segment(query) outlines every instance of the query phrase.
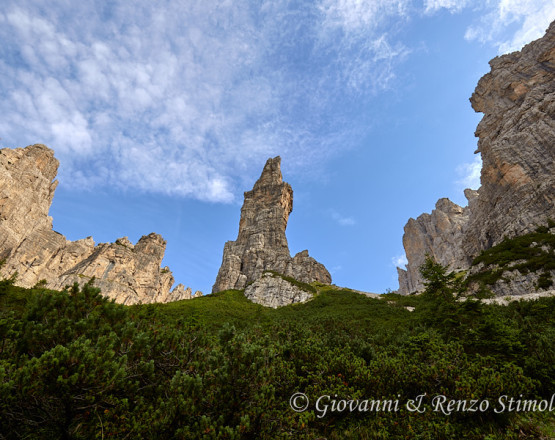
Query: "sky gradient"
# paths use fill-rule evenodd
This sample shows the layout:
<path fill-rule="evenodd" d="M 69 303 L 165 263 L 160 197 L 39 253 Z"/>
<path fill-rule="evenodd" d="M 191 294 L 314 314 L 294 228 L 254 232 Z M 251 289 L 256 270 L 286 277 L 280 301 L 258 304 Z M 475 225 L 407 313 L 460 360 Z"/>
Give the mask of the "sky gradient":
<path fill-rule="evenodd" d="M 547 0 L 379 0 L 251 1 L 238 0 L 99 2 L 5 0 L 0 15 L 0 146 L 14 148 L 42 142 L 53 149 L 61 163 L 58 186 L 51 211 L 55 229 L 72 240 L 92 235 L 98 244 L 127 236 L 134 242 L 150 232 L 160 233 L 168 242 L 165 260 L 177 281 L 208 294 L 220 266 L 224 242 L 236 239 L 243 192 L 251 189 L 267 158 L 281 155 L 283 176 L 294 189 L 294 207 L 287 231 L 291 254 L 306 249 L 329 269 L 336 284 L 378 293 L 397 288 L 395 265 L 403 265 L 402 230 L 408 219 L 430 211 L 440 196 L 464 205 L 463 188 L 479 186 L 480 163 L 473 134 L 481 115 L 474 113 L 468 101 L 479 78 L 489 71 L 488 61 L 497 55 L 515 50 L 541 36 L 555 16 L 555 3 Z"/>

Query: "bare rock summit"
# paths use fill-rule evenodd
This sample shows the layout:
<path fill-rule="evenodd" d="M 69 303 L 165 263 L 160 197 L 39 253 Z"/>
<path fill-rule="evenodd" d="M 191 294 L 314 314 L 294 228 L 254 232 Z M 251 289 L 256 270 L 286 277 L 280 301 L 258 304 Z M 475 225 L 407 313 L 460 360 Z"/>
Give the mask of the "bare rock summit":
<path fill-rule="evenodd" d="M 549 217 L 555 220 L 555 21 L 543 37 L 527 45 L 520 51 L 497 57 L 490 61 L 491 71 L 481 78 L 470 100 L 474 110 L 484 114 L 476 130 L 478 141 L 478 151 L 482 158 L 481 186 L 462 245 L 465 253 L 472 256 L 501 242 L 505 236 L 511 237 L 531 232 L 538 226 L 544 225 Z"/>
<path fill-rule="evenodd" d="M 0 150 L 0 257 L 4 262 L 0 274 L 6 278 L 17 272 L 16 284 L 25 287 L 31 287 L 42 281 L 46 281 L 46 288 L 61 289 L 76 282 L 81 285 L 94 278 L 94 285 L 101 288 L 102 294 L 120 303 L 128 304 L 166 302 L 192 298 L 191 290 L 179 285 L 171 291 L 174 279 L 168 267 L 160 268 L 167 243 L 160 235 L 152 233 L 142 237 L 134 246 L 125 236 L 114 243 L 103 243 L 96 245 L 92 237 L 71 242 L 52 228 L 52 219 L 48 214 L 57 184 L 55 180 L 59 163 L 52 150 L 43 145 L 37 144 L 22 148 Z"/>
<path fill-rule="evenodd" d="M 285 232 L 289 216 L 293 207 L 293 192 L 291 186 L 282 179 L 280 156 L 267 160 L 260 177 L 255 184 L 252 190 L 244 193 L 244 203 L 242 207 L 237 240 L 225 242 L 222 263 L 212 290 L 216 292 L 231 289 L 243 289 L 250 283 L 260 279 L 265 271 L 271 270 L 305 283 L 310 283 L 316 281 L 327 284 L 331 283 L 331 276 L 324 266 L 308 255 L 308 251 L 303 251 L 291 258 Z"/>

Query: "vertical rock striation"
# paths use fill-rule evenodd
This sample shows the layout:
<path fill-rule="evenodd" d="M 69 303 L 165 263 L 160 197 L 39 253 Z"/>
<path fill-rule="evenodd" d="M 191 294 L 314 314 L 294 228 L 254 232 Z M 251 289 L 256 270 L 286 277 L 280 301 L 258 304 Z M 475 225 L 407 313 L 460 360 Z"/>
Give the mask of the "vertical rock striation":
<path fill-rule="evenodd" d="M 31 287 L 41 280 L 46 280 L 46 288 L 61 289 L 76 282 L 81 285 L 94 278 L 94 285 L 101 288 L 103 295 L 125 304 L 165 302 L 192 298 L 191 290 L 179 285 L 172 291 L 174 279 L 169 269 L 160 267 L 164 255 L 166 243 L 161 236 L 153 233 L 142 237 L 134 246 L 125 236 L 114 243 L 102 243 L 96 246 L 92 237 L 71 242 L 62 235 L 52 230 L 52 218 L 47 215 L 58 183 L 54 181 L 59 163 L 54 157 L 54 152 L 44 145 L 37 144 L 24 148 L 0 150 L 0 258 L 4 260 L 0 273 L 6 277 L 18 272 L 16 284 L 25 287 Z"/>
<path fill-rule="evenodd" d="M 490 61 L 491 71 L 481 78 L 470 101 L 474 110 L 485 114 L 477 128 L 478 150 L 482 157 L 481 186 L 477 193 L 466 190 L 469 206 L 463 209 L 441 198 L 431 215 L 425 214 L 407 223 L 403 240 L 408 261 L 407 270 L 399 269 L 399 293 L 406 294 L 422 290 L 423 284 L 417 269 L 423 261 L 425 253 L 429 253 L 440 263 L 454 269 L 468 269 L 473 258 L 481 252 L 499 243 L 504 239 L 527 233 L 555 218 L 555 22 L 550 25 L 545 36 L 527 45 L 520 51 L 498 57 Z"/>
<path fill-rule="evenodd" d="M 283 180 L 280 166 L 281 160 L 279 156 L 267 161 L 261 175 L 252 190 L 244 193 L 244 203 L 242 207 L 237 240 L 225 242 L 222 263 L 212 290 L 216 292 L 229 289 L 244 289 L 247 284 L 260 278 L 265 270 L 272 270 L 306 283 L 317 281 L 330 284 L 331 276 L 324 266 L 308 255 L 308 251 L 303 251 L 291 258 L 285 233 L 287 222 L 293 206 L 293 192 L 291 186 Z"/>

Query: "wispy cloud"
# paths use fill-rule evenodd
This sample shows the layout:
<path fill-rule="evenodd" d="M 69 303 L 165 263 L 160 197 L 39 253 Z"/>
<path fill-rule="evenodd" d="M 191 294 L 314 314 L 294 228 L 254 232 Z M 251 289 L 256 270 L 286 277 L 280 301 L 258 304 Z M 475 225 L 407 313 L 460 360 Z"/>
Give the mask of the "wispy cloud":
<path fill-rule="evenodd" d="M 381 90 L 389 86 L 395 77 L 395 66 L 410 53 L 410 49 L 399 41 L 394 41 L 394 22 L 401 24 L 409 19 L 408 10 L 411 4 L 410 0 L 382 0 L 370 1 L 348 0 L 320 0 L 319 7 L 322 23 L 318 42 L 321 51 L 337 51 L 336 63 L 341 67 L 336 71 L 343 77 L 337 79 L 350 88 L 356 90 L 370 86 L 374 92 Z M 370 83 L 367 78 L 372 78 Z"/>
<path fill-rule="evenodd" d="M 336 211 L 332 210 L 333 211 L 330 211 L 331 218 L 340 225 L 343 226 L 352 226 L 356 224 L 356 220 L 354 218 L 347 216 L 345 216 Z"/>
<path fill-rule="evenodd" d="M 408 263 L 408 261 L 405 254 L 403 252 L 403 254 L 392 257 L 391 262 L 392 260 L 392 264 L 396 267 L 404 268 Z"/>
<path fill-rule="evenodd" d="M 460 177 L 456 182 L 461 190 L 468 188 L 477 190 L 480 186 L 480 178 L 482 166 L 482 162 L 481 157 L 477 155 L 472 162 L 462 164 L 457 167 L 456 172 Z"/>
<path fill-rule="evenodd" d="M 551 0 L 500 0 L 496 2 L 485 2 L 488 6 L 480 23 L 469 26 L 464 38 L 471 40 L 477 40 L 484 43 L 492 43 L 497 46 L 500 54 L 506 53 L 520 49 L 527 43 L 542 36 L 549 25 L 555 18 L 555 3 Z M 517 30 L 507 39 L 504 32 L 509 25 L 517 26 Z"/>
<path fill-rule="evenodd" d="M 306 169 L 342 151 L 364 135 L 369 125 L 360 107 L 381 91 L 394 87 L 399 66 L 411 53 L 411 45 L 400 40 L 401 29 L 412 19 L 444 9 L 456 12 L 463 6 L 478 7 L 476 1 L 427 0 L 425 4 L 411 0 L 324 0 L 302 3 L 285 0 L 248 1 L 194 0 L 185 3 L 172 1 L 98 2 L 91 0 L 44 4 L 37 0 L 5 0 L 0 15 L 0 113 L 0 135 L 7 146 L 21 146 L 39 141 L 53 147 L 61 160 L 60 181 L 76 188 L 116 187 L 125 190 L 153 192 L 219 202 L 230 202 L 268 156 L 279 154 L 292 166 Z M 555 15 L 555 5 L 545 0 L 485 2 L 485 20 L 468 29 L 467 38 L 490 42 L 497 41 L 496 29 L 517 22 L 521 27 L 511 40 L 497 42 L 501 48 L 512 47 L 539 35 Z"/>
<path fill-rule="evenodd" d="M 467 6 L 470 0 L 425 0 L 424 5 L 424 13 L 430 14 L 442 9 L 448 10 L 449 12 L 454 13 L 459 12 Z"/>
<path fill-rule="evenodd" d="M 480 11 L 480 18 L 477 22 L 469 24 L 465 34 L 466 40 L 473 40 L 494 45 L 498 48 L 499 54 L 502 54 L 521 49 L 524 45 L 542 36 L 549 25 L 555 18 L 555 3 L 551 0 L 424 0 L 424 13 L 430 15 L 442 10 L 446 10 L 454 14 L 470 8 L 474 10 Z M 511 29 L 508 34 L 507 29 Z"/>
<path fill-rule="evenodd" d="M 3 73 L 0 79 L 1 138 L 17 147 L 40 141 L 54 148 L 62 163 L 60 179 L 85 188 L 108 185 L 126 189 L 164 193 L 214 201 L 232 201 L 238 180 L 271 154 L 282 154 L 292 163 L 304 165 L 338 151 L 333 140 L 343 136 L 345 145 L 356 130 L 343 124 L 345 116 L 332 111 L 339 104 L 390 86 L 396 60 L 403 52 L 403 47 L 390 43 L 384 34 L 366 25 L 380 22 L 379 12 L 397 13 L 383 2 L 378 10 L 354 1 L 301 6 L 283 0 L 254 4 L 245 0 L 233 2 L 211 1 L 173 2 L 114 2 L 101 6 L 91 0 L 61 6 L 52 3 L 47 8 L 35 0 L 6 1 L 0 14 L 0 64 Z M 342 38 L 334 39 L 340 25 Z"/>

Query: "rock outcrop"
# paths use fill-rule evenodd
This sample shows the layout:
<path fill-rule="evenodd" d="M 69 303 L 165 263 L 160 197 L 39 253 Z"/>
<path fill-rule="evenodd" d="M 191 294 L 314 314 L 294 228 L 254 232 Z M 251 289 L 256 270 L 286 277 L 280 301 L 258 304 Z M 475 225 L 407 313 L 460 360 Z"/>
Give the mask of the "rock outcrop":
<path fill-rule="evenodd" d="M 555 21 L 549 28 L 545 36 L 525 46 L 521 51 L 495 58 L 490 63 L 491 71 L 481 78 L 471 99 L 473 110 L 485 114 L 477 128 L 478 148 L 482 158 L 481 186 L 473 214 L 469 219 L 468 232 L 463 239 L 463 249 L 466 254 L 472 256 L 499 243 L 506 236 L 512 237 L 533 231 L 537 226 L 545 224 L 547 218 L 555 218 Z"/>
<path fill-rule="evenodd" d="M 53 151 L 43 145 L 36 144 L 25 148 L 0 150 L 0 257 L 5 261 L 0 274 L 7 277 L 17 272 L 17 284 L 24 287 L 31 287 L 44 279 L 48 288 L 61 289 L 76 282 L 81 285 L 94 278 L 94 285 L 101 288 L 103 294 L 123 304 L 166 302 L 192 298 L 191 290 L 179 285 L 172 291 L 174 279 L 168 267 L 161 268 L 166 243 L 161 236 L 153 233 L 142 237 L 134 246 L 125 236 L 114 243 L 103 243 L 96 245 L 91 237 L 71 242 L 62 235 L 52 230 L 52 218 L 47 215 L 58 183 L 54 181 L 59 163 L 54 157 Z"/>
<path fill-rule="evenodd" d="M 285 279 L 277 275 L 270 272 L 264 272 L 260 278 L 247 286 L 244 293 L 247 298 L 253 302 L 269 307 L 276 308 L 296 303 L 300 303 L 308 301 L 313 297 L 312 293 L 297 286 Z"/>
<path fill-rule="evenodd" d="M 472 109 L 485 115 L 477 127 L 478 151 L 482 156 L 481 186 L 477 194 L 466 192 L 469 203 L 468 208 L 461 208 L 442 199 L 431 215 L 425 214 L 407 223 L 403 240 L 408 261 L 407 270 L 399 269 L 399 293 L 405 294 L 420 291 L 423 286 L 418 270 L 427 252 L 440 263 L 454 269 L 468 269 L 473 258 L 481 252 L 499 243 L 504 239 L 528 233 L 545 224 L 549 218 L 555 219 L 555 23 L 552 23 L 544 37 L 529 44 L 520 51 L 498 57 L 490 61 L 491 71 L 480 80 L 471 99 Z M 520 291 L 526 283 L 515 280 L 513 290 L 509 285 L 502 288 L 503 292 Z"/>
<path fill-rule="evenodd" d="M 305 283 L 310 283 L 316 281 L 327 284 L 331 283 L 331 276 L 324 266 L 308 255 L 308 251 L 303 251 L 291 258 L 285 233 L 287 222 L 293 206 L 293 192 L 291 186 L 283 180 L 280 166 L 281 160 L 279 156 L 267 161 L 260 177 L 251 191 L 245 192 L 241 215 L 237 240 L 225 243 L 222 262 L 212 291 L 216 292 L 231 289 L 244 289 L 248 283 L 253 282 L 260 278 L 264 271 L 271 270 Z"/>
<path fill-rule="evenodd" d="M 48 230 L 52 228 L 52 219 L 48 214 L 57 184 L 55 180 L 59 163 L 54 157 L 53 151 L 42 145 L 34 145 L 25 149 L 0 149 L 0 258 L 4 259 L 23 239 L 38 230 Z"/>
<path fill-rule="evenodd" d="M 466 189 L 465 194 L 470 204 L 463 208 L 446 198 L 440 199 L 436 204 L 436 209 L 430 214 L 425 213 L 419 216 L 416 220 L 411 218 L 404 228 L 403 244 L 408 262 L 406 270 L 398 268 L 399 282 L 399 293 L 404 294 L 424 290 L 423 280 L 418 269 L 424 262 L 427 254 L 451 270 L 455 270 L 468 267 L 470 262 L 468 257 L 462 249 L 462 241 L 468 222 L 471 210 L 477 195 L 476 191 Z"/>

